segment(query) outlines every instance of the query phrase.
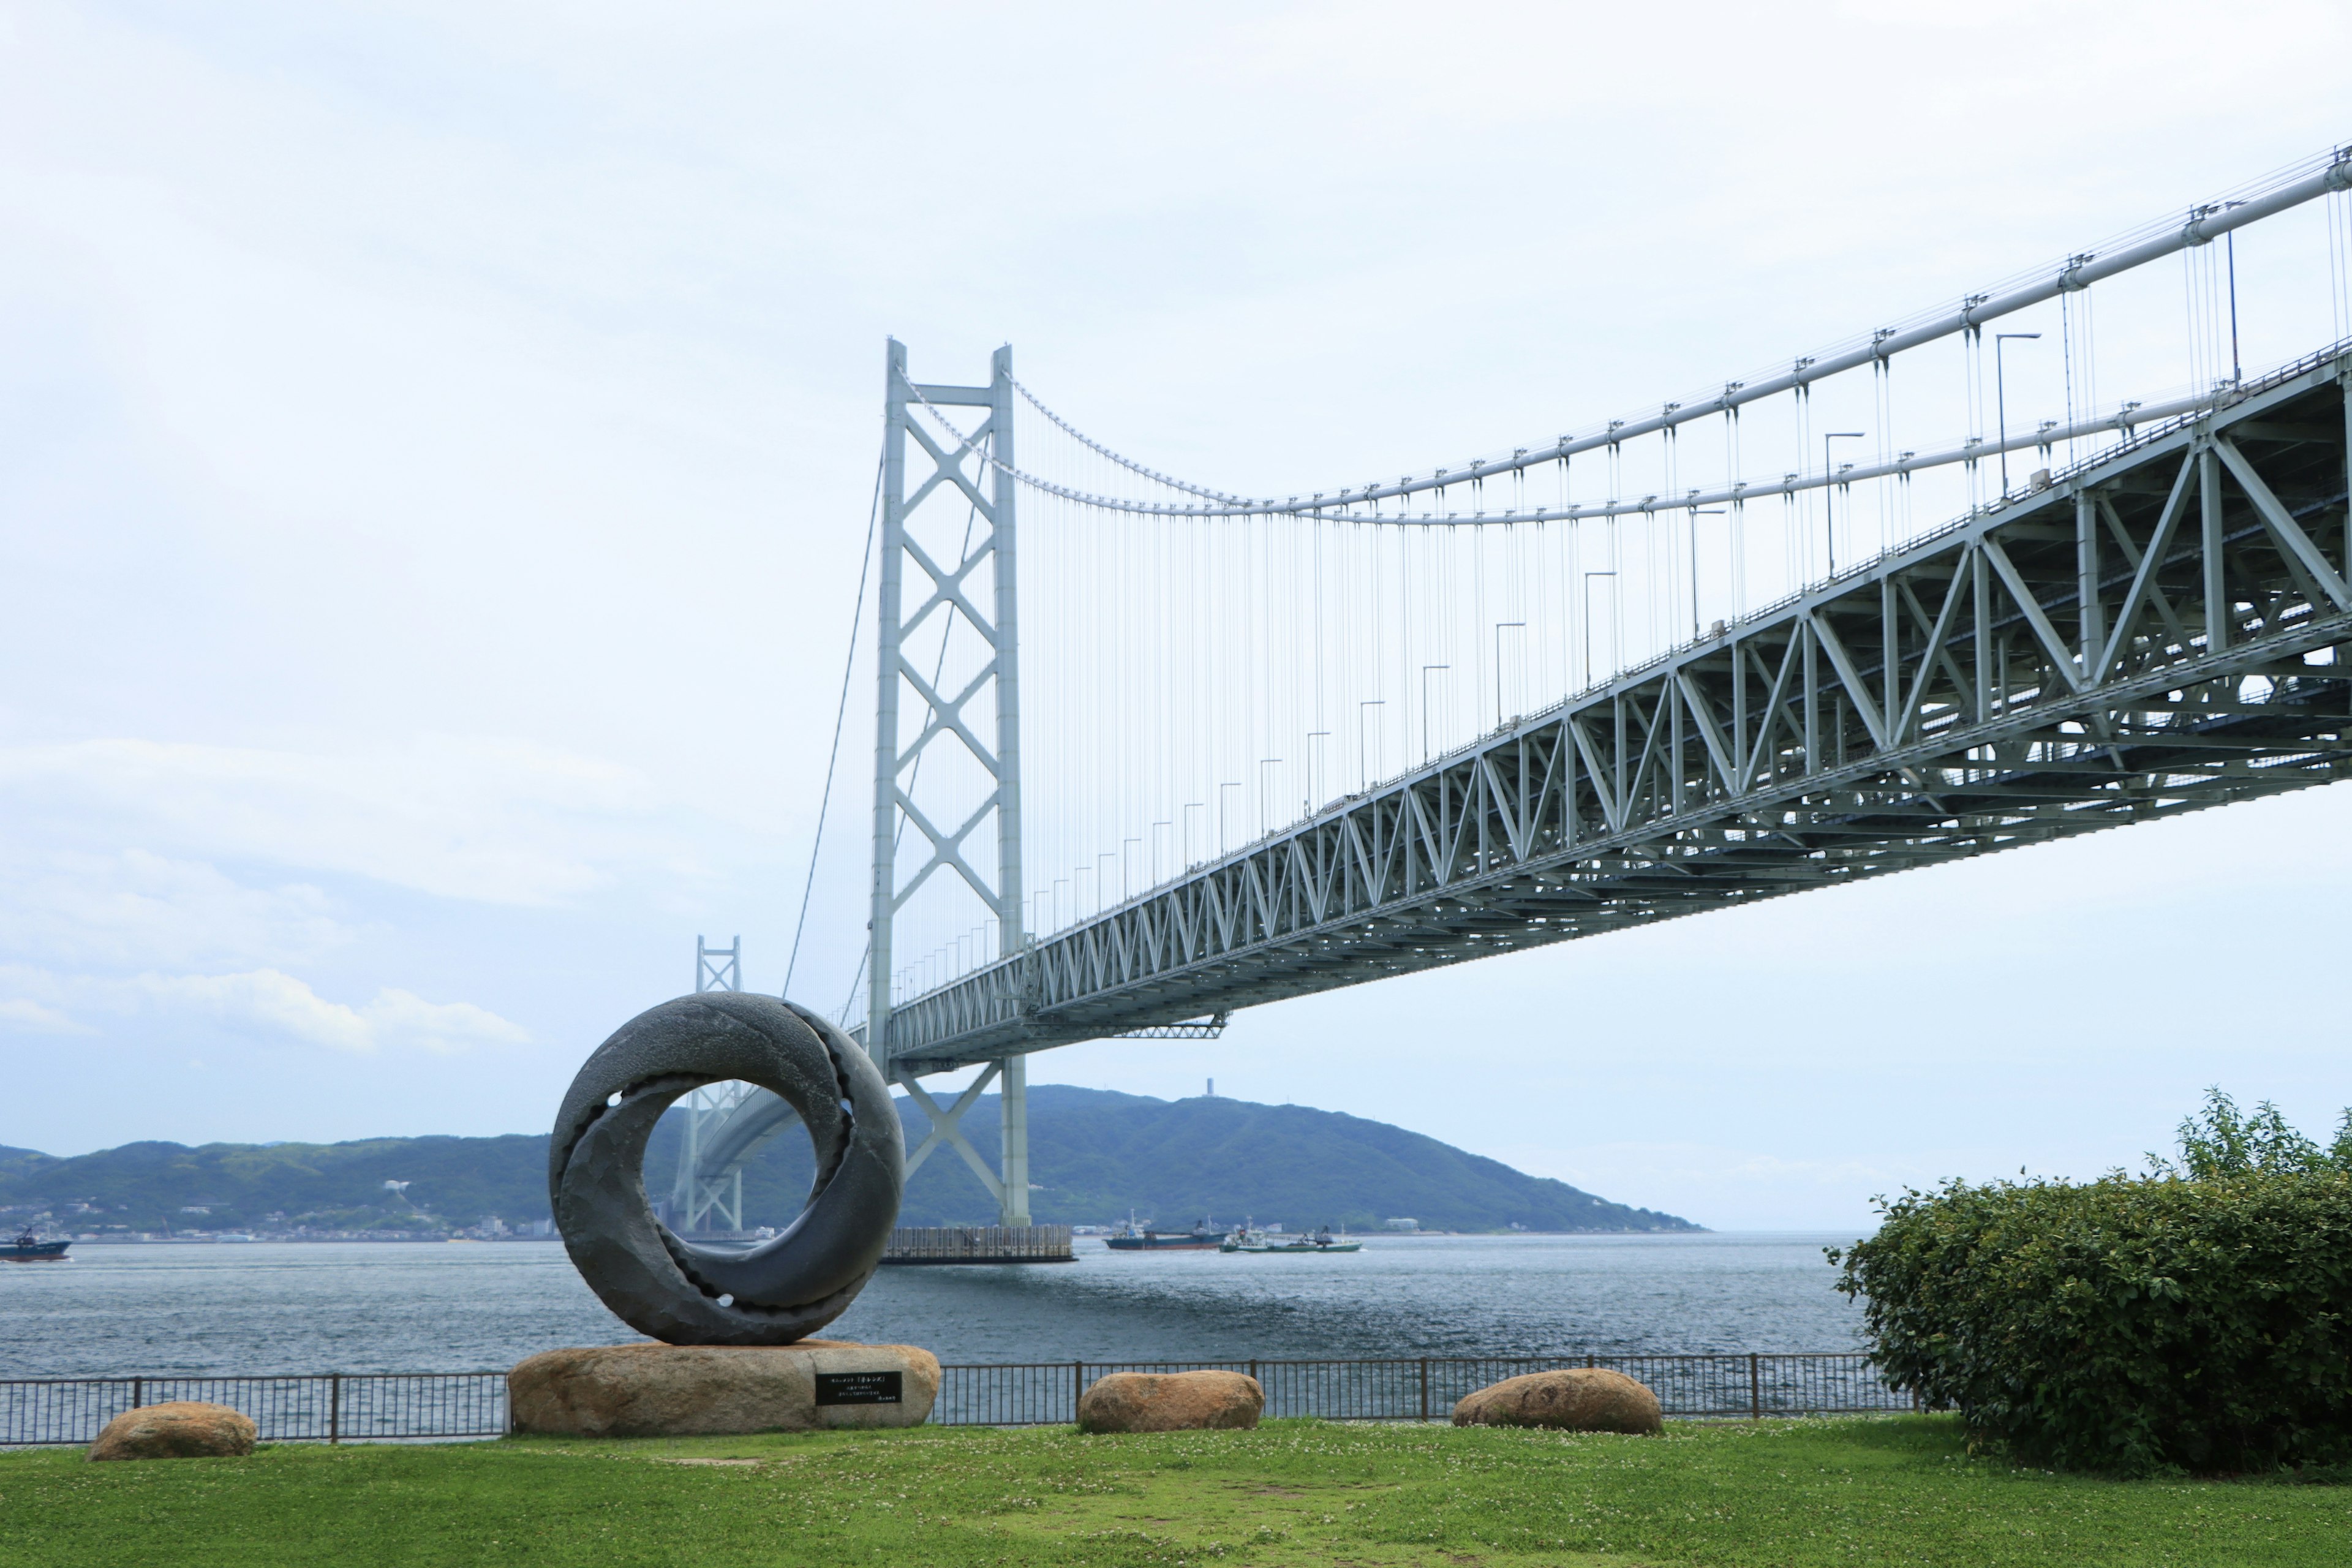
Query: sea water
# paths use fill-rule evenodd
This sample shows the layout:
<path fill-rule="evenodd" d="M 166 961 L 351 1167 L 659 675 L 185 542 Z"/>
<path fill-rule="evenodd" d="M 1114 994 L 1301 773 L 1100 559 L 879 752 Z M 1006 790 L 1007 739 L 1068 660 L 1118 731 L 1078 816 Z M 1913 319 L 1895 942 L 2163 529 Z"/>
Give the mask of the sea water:
<path fill-rule="evenodd" d="M 827 1336 L 924 1345 L 950 1363 L 1398 1357 L 1431 1355 L 1832 1351 L 1854 1347 L 1860 1314 L 1835 1290 L 1822 1248 L 1851 1237 L 1790 1234 L 1718 1234 L 1616 1237 L 1372 1237 L 1359 1254 L 1333 1256 L 1110 1252 L 1098 1238 L 1078 1237 L 1076 1262 L 1022 1267 L 884 1268 Z M 66 1263 L 0 1267 L 0 1378 L 501 1369 L 539 1350 L 637 1340 L 593 1298 L 557 1243 L 78 1245 Z"/>

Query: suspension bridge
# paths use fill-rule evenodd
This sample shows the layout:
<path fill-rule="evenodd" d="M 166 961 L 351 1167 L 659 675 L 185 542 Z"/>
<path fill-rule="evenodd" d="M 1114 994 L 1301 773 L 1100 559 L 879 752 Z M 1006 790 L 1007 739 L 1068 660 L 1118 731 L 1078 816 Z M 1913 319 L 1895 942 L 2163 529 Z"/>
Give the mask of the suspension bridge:
<path fill-rule="evenodd" d="M 1015 1226 L 1029 1224 L 1025 1056 L 1078 1040 L 1214 1037 L 1234 1009 L 2295 789 L 2352 770 L 2352 537 L 2347 491 L 2352 437 L 2352 153 L 2340 149 L 2058 263 L 1821 352 L 1607 423 L 1448 466 L 1288 495 L 1250 495 L 1171 477 L 1081 431 L 1015 378 L 1009 347 L 981 384 L 930 384 L 889 343 L 870 564 L 877 689 L 868 947 L 844 1022 L 931 1121 L 908 1165 L 954 1149 Z M 715 1207 L 740 1226 L 741 1164 L 792 1113 L 761 1091 L 702 1103 L 678 1190 L 689 1225 Z M 2310 286 L 2266 290 L 2269 339 L 2304 351 L 2252 374 L 2242 361 L 2237 237 L 2267 223 L 2263 265 Z M 1002 1161 L 983 1160 L 959 1122 L 987 1088 L 999 1090 Z M 919 1080 L 978 1065 L 982 1075 L 943 1106 Z M 2102 401 L 2119 375 L 2143 395 Z"/>

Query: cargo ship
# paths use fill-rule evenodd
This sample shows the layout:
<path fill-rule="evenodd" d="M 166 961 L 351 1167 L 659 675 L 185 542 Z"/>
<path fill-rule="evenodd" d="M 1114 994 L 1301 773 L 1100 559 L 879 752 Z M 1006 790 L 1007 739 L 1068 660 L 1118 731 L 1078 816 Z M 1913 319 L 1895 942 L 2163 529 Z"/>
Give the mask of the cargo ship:
<path fill-rule="evenodd" d="M 46 1242 L 39 1240 L 35 1232 L 28 1228 L 17 1235 L 11 1243 L 0 1247 L 0 1260 L 17 1262 L 65 1261 L 70 1241 L 61 1240 Z"/>
<path fill-rule="evenodd" d="M 1112 1249 L 1125 1251 L 1218 1250 L 1225 1237 L 1204 1219 L 1198 1222 L 1187 1232 L 1162 1233 L 1147 1224 L 1139 1226 L 1130 1214 L 1130 1219 L 1122 1230 L 1106 1238 L 1106 1245 Z"/>

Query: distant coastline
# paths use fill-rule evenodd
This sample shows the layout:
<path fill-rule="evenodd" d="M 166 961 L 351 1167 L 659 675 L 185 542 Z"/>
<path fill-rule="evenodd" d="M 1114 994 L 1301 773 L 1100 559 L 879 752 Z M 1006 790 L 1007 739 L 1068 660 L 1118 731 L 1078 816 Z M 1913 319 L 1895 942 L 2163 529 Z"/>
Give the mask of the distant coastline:
<path fill-rule="evenodd" d="M 1686 1218 L 1610 1200 L 1392 1125 L 1313 1108 L 1204 1096 L 1175 1100 L 1044 1084 L 1031 1089 L 1031 1209 L 1039 1223 L 1099 1225 L 1136 1218 L 1185 1229 L 1201 1220 L 1390 1234 L 1632 1234 L 1703 1230 Z M 0 1218 L 83 1241 L 238 1245 L 236 1239 L 448 1242 L 551 1237 L 545 1133 L 480 1137 L 384 1138 L 336 1143 L 203 1144 L 139 1142 L 70 1158 L 0 1146 Z M 743 1170 L 745 1232 L 791 1222 L 814 1176 L 806 1140 L 782 1136 L 761 1147 Z M 919 1226 L 994 1223 L 993 1205 L 959 1161 L 932 1160 L 909 1182 L 899 1223 Z M 682 1141 L 675 1114 L 657 1128 L 646 1152 L 647 1188 L 660 1205 Z M 983 1096 L 961 1123 L 982 1157 L 993 1163 L 997 1117 L 992 1098 Z M 923 1115 L 904 1099 L 898 1105 L 910 1147 L 929 1129 Z"/>

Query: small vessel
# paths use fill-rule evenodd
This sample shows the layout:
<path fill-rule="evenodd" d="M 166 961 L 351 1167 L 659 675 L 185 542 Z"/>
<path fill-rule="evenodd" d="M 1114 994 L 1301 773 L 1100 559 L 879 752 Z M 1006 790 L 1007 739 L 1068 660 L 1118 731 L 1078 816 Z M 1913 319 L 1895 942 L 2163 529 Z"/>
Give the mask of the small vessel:
<path fill-rule="evenodd" d="M 1147 1223 L 1139 1226 L 1131 1213 L 1129 1223 L 1118 1232 L 1105 1238 L 1107 1247 L 1116 1250 L 1128 1251 L 1219 1250 L 1224 1239 L 1205 1218 L 1198 1222 L 1187 1232 L 1161 1233 Z"/>
<path fill-rule="evenodd" d="M 68 1240 L 42 1242 L 29 1227 L 20 1232 L 6 1247 L 0 1247 L 0 1260 L 17 1262 L 67 1261 L 67 1251 L 70 1244 Z"/>
<path fill-rule="evenodd" d="M 1252 1253 L 1294 1255 L 1300 1254 L 1354 1253 L 1361 1250 L 1362 1241 L 1348 1237 L 1343 1229 L 1336 1237 L 1328 1226 L 1312 1235 L 1303 1235 L 1278 1244 L 1265 1242 L 1262 1237 L 1256 1246 L 1245 1244 L 1235 1247 L 1234 1250 Z"/>

